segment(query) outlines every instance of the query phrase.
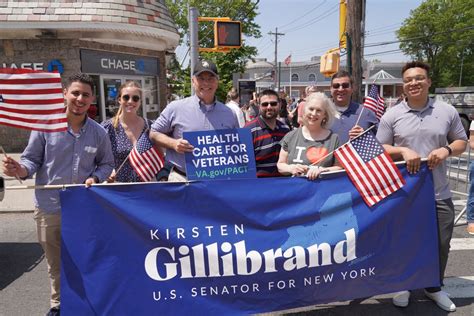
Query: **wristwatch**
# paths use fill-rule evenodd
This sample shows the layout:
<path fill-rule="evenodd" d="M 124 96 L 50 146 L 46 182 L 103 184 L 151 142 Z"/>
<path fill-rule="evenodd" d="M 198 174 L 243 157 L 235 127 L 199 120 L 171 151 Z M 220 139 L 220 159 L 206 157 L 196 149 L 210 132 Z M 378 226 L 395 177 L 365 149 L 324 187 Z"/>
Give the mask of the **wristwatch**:
<path fill-rule="evenodd" d="M 452 149 L 447 145 L 442 147 L 445 148 L 447 151 L 448 149 L 448 153 L 450 153 L 447 155 L 451 156 L 452 154 Z"/>

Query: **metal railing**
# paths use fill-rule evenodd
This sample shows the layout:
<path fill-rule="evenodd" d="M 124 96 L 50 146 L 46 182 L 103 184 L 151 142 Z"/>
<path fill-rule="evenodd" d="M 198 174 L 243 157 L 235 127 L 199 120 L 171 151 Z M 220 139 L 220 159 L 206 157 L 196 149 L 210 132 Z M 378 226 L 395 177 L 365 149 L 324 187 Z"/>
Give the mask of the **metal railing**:
<path fill-rule="evenodd" d="M 471 162 L 471 150 L 468 145 L 468 150 L 461 155 L 457 157 L 452 157 L 448 158 L 447 163 L 447 175 L 450 182 L 450 186 L 453 197 L 453 202 L 455 206 L 462 207 L 460 213 L 456 216 L 455 221 L 455 226 L 459 226 L 467 224 L 466 212 L 467 206 L 467 200 L 469 192 L 469 166 Z"/>

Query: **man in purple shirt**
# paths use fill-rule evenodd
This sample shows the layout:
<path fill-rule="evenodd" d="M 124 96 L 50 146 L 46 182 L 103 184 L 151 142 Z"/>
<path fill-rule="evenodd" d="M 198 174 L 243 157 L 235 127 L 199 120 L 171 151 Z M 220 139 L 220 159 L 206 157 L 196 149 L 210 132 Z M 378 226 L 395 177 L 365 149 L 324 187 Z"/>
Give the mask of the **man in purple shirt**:
<path fill-rule="evenodd" d="M 31 132 L 29 142 L 21 157 L 20 163 L 9 157 L 3 158 L 3 173 L 8 176 L 16 176 L 23 179 L 30 178 L 36 173 L 36 185 L 73 184 L 79 184 L 83 183 L 87 186 L 104 181 L 111 173 L 114 167 L 114 161 L 109 138 L 105 130 L 93 120 L 87 117 L 88 110 L 94 99 L 93 90 L 93 80 L 85 74 L 76 74 L 68 78 L 64 91 L 64 97 L 66 101 L 66 113 L 69 129 L 65 132 Z M 60 299 L 60 269 L 61 209 L 58 190 L 48 190 L 36 189 L 35 194 L 35 211 L 34 215 L 37 225 L 38 240 L 44 251 L 47 262 L 49 276 L 51 283 L 51 309 L 47 315 L 59 315 Z"/>
<path fill-rule="evenodd" d="M 218 87 L 218 74 L 216 65 L 210 61 L 202 60 L 198 63 L 193 73 L 192 82 L 195 91 L 195 95 L 181 100 L 171 102 L 165 109 L 151 127 L 150 139 L 157 144 L 167 149 L 166 154 L 166 160 L 174 165 L 167 181 L 186 181 L 184 152 L 192 152 L 193 147 L 187 140 L 183 138 L 183 132 L 239 128 L 239 124 L 235 113 L 228 107 L 215 99 L 215 93 Z"/>
<path fill-rule="evenodd" d="M 374 125 L 378 126 L 378 120 L 375 114 L 371 111 L 366 109 L 358 103 L 351 100 L 353 91 L 353 79 L 347 71 L 341 70 L 332 76 L 330 89 L 334 104 L 339 113 L 339 117 L 335 120 L 330 129 L 339 136 L 340 144 L 343 144 L 360 134 L 365 130 Z M 375 134 L 375 129 L 372 130 Z"/>

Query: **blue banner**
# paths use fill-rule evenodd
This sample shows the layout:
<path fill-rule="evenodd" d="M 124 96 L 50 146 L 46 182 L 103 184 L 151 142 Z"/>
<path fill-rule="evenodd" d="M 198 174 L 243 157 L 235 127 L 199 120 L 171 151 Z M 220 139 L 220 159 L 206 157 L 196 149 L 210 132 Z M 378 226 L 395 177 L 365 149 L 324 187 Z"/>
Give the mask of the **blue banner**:
<path fill-rule="evenodd" d="M 183 136 L 194 148 L 193 152 L 189 152 L 185 153 L 186 167 L 186 172 L 188 180 L 203 180 L 256 178 L 256 168 L 252 138 L 250 129 L 244 128 L 239 129 L 232 129 L 189 132 L 184 132 Z"/>
<path fill-rule="evenodd" d="M 266 312 L 371 296 L 384 293 L 439 285 L 437 234 L 432 176 L 425 164 L 417 175 L 409 175 L 403 167 L 401 171 L 407 182 L 403 188 L 371 208 L 367 207 L 345 173 L 323 180 L 310 181 L 305 178 L 285 178 L 98 186 L 87 189 L 83 187 L 70 187 L 61 192 L 62 214 L 62 246 L 61 311 L 68 315 L 183 315 L 244 314 Z"/>

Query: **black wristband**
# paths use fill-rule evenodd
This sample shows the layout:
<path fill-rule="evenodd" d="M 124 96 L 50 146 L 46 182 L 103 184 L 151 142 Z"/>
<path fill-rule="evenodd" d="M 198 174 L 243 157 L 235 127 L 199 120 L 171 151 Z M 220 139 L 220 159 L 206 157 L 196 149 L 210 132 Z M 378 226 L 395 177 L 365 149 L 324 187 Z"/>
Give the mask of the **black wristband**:
<path fill-rule="evenodd" d="M 452 149 L 447 145 L 442 147 L 445 148 L 447 151 L 448 149 L 448 153 L 450 153 L 447 155 L 451 156 L 452 154 Z"/>

